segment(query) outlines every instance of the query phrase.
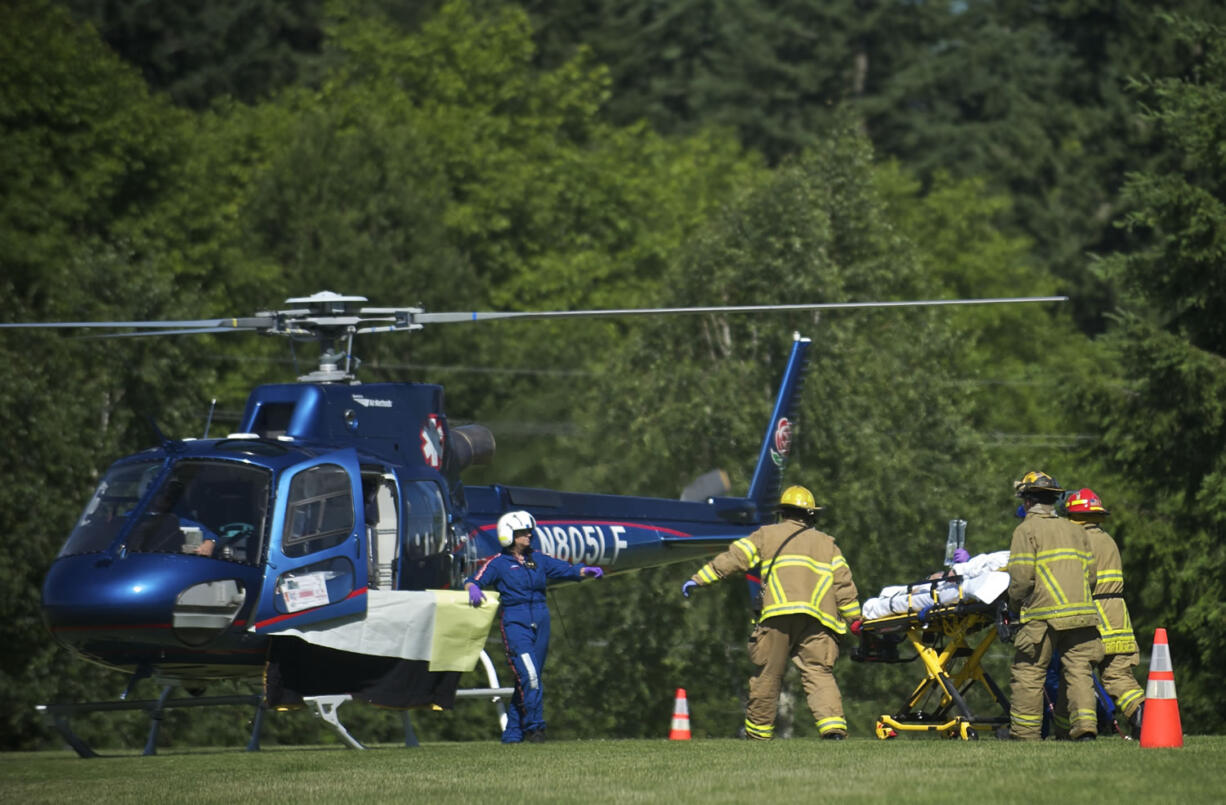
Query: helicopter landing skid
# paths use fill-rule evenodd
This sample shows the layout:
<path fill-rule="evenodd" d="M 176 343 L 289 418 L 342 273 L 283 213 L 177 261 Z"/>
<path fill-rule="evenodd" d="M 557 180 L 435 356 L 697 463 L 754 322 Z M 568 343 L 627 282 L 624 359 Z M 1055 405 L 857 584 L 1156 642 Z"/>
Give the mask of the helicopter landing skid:
<path fill-rule="evenodd" d="M 245 751 L 257 751 L 265 712 L 262 695 L 256 693 L 244 695 L 206 696 L 178 699 L 169 698 L 176 686 L 166 686 L 156 700 L 147 700 L 36 705 L 36 710 L 44 714 L 72 749 L 82 758 L 90 758 L 99 756 L 85 741 L 73 731 L 69 720 L 71 716 L 83 713 L 130 710 L 142 710 L 148 713 L 151 723 L 143 755 L 155 755 L 160 725 L 166 709 L 173 708 L 246 705 L 255 707 L 251 736 Z"/>
<path fill-rule="evenodd" d="M 151 723 L 143 755 L 154 755 L 161 722 L 167 708 L 247 705 L 255 708 L 250 739 L 245 751 L 260 751 L 260 735 L 266 711 L 261 694 L 206 696 L 177 699 L 169 698 L 176 686 L 166 686 L 156 700 L 145 700 L 36 705 L 36 710 L 45 716 L 69 746 L 82 758 L 100 757 L 72 728 L 69 717 L 77 714 L 96 712 L 142 710 L 148 713 Z M 496 670 L 484 649 L 479 656 L 490 687 L 456 690 L 456 698 L 487 699 L 496 705 L 500 731 L 506 729 L 507 717 L 504 700 L 512 695 L 513 688 L 499 686 Z M 348 747 L 364 750 L 363 745 L 352 736 L 340 721 L 337 710 L 353 697 L 347 694 L 308 697 L 303 700 L 311 706 L 315 715 L 325 721 L 341 738 Z M 404 716 L 406 747 L 419 746 L 408 712 Z"/>

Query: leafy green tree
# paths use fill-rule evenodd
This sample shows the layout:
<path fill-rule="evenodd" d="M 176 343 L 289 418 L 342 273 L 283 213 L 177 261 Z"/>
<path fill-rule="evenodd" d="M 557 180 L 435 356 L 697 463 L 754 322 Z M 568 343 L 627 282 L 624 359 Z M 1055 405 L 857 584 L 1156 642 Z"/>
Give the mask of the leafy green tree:
<path fill-rule="evenodd" d="M 910 2 L 742 4 L 696 1 L 662 5 L 642 2 L 528 3 L 546 64 L 567 57 L 580 42 L 611 70 L 613 91 L 608 113 L 617 121 L 646 119 L 663 132 L 687 131 L 711 123 L 733 127 L 746 146 L 763 152 L 772 163 L 813 145 L 830 124 L 839 103 L 855 103 L 877 152 L 898 159 L 929 188 L 943 173 L 960 180 L 984 180 L 989 191 L 1011 199 L 1000 221 L 1011 234 L 1028 238 L 1033 255 L 1074 295 L 1073 318 L 1087 333 L 1102 331 L 1104 313 L 1114 305 L 1114 289 L 1088 268 L 1087 252 L 1104 253 L 1119 246 L 1118 232 L 1110 224 L 1118 210 L 1117 195 L 1126 171 L 1138 169 L 1146 154 L 1123 89 L 1127 75 L 1176 76 L 1185 74 L 1190 56 L 1154 18 L 1154 5 L 1143 1 L 914 3 Z M 1174 5 L 1196 18 L 1222 22 L 1222 5 L 1205 0 L 1185 0 Z"/>
<path fill-rule="evenodd" d="M 960 178 L 989 177 L 994 190 L 1008 192 L 1014 202 L 1014 220 L 1040 249 L 1051 249 L 1043 255 L 1062 264 L 1078 253 L 1086 241 L 1083 233 L 1069 229 L 1083 225 L 1093 208 L 1110 194 L 1091 170 L 1100 150 L 1091 146 L 1101 136 L 1091 109 L 1082 109 L 1069 91 L 1071 82 L 1084 78 L 1077 52 L 1061 41 L 1037 18 L 1009 25 L 996 4 L 972 3 L 964 13 L 949 16 L 942 32 L 948 38 L 929 53 L 920 55 L 879 87 L 880 92 L 864 100 L 868 127 L 882 151 L 897 156 L 923 176 L 945 170 Z"/>
<path fill-rule="evenodd" d="M 587 439 L 574 447 L 584 459 L 579 477 L 591 487 L 668 497 L 675 495 L 694 475 L 716 466 L 728 469 L 735 489 L 745 489 L 793 329 L 815 338 L 789 482 L 808 484 L 826 507 L 821 524 L 838 538 L 864 595 L 939 562 L 949 517 L 999 518 L 1001 502 L 964 495 L 978 471 L 981 449 L 967 425 L 968 401 L 938 391 L 958 368 L 949 313 L 895 310 L 878 312 L 679 318 L 645 324 L 623 339 L 624 347 L 594 380 L 583 416 Z M 848 127 L 831 134 L 822 148 L 753 187 L 697 237 L 668 275 L 668 288 L 691 304 L 719 304 L 921 298 L 937 289 L 920 272 L 915 248 L 889 221 L 889 206 L 876 189 L 869 145 Z M 686 687 L 696 708 L 713 715 L 710 734 L 735 735 L 743 718 L 740 698 L 745 676 L 746 596 L 734 581 L 700 593 L 689 606 L 677 601 L 679 585 L 703 560 L 695 558 L 674 567 L 611 580 L 607 590 L 581 590 L 603 602 L 568 614 L 569 629 L 601 643 L 557 648 L 559 684 L 597 679 L 608 718 L 582 708 L 567 728 L 583 731 L 588 720 L 627 736 L 661 735 L 673 688 Z M 838 671 L 849 701 L 872 696 L 883 678 L 856 673 L 844 662 Z M 900 383 L 897 378 L 919 374 L 925 383 Z M 813 726 L 798 714 L 797 735 Z"/>
<path fill-rule="evenodd" d="M 197 109 L 206 108 L 213 99 L 227 96 L 250 103 L 266 98 L 286 85 L 308 83 L 316 77 L 322 60 L 323 32 L 321 27 L 324 0 L 288 3 L 271 0 L 238 0 L 223 3 L 203 2 L 150 3 L 127 1 L 59 0 L 80 19 L 91 23 L 121 58 L 138 68 L 151 88 L 168 94 L 177 104 Z"/>
<path fill-rule="evenodd" d="M 714 0 L 685 0 L 666 4 L 618 1 L 601 3 L 524 3 L 533 14 L 545 64 L 567 56 L 580 43 L 591 48 L 600 62 L 609 66 L 613 77 L 613 96 L 607 110 L 613 120 L 625 123 L 645 118 L 660 131 L 685 134 L 714 124 L 736 130 L 744 143 L 774 161 L 814 145 L 833 120 L 832 108 L 863 91 L 866 78 L 866 48 L 876 26 L 888 19 L 884 12 L 861 3 L 733 3 Z"/>
<path fill-rule="evenodd" d="M 971 422 L 985 450 L 984 478 L 1017 478 L 1031 467 L 1045 467 L 1062 479 L 1074 469 L 1063 455 L 1077 446 L 1079 426 L 1073 412 L 1056 403 L 1062 387 L 1091 369 L 1095 359 L 1089 340 L 1074 327 L 1070 303 L 974 306 L 961 311 L 951 320 L 956 325 L 958 376 L 941 392 L 965 398 L 971 406 Z M 893 160 L 879 167 L 875 174 L 882 193 L 889 200 L 893 220 L 914 244 L 923 274 L 957 299 L 1057 295 L 1059 280 L 1034 259 L 1029 239 L 1009 234 L 1010 198 L 989 192 L 984 179 L 956 179 L 938 172 L 927 187 Z"/>
<path fill-rule="evenodd" d="M 1121 310 L 1105 340 L 1122 373 L 1088 378 L 1083 409 L 1102 435 L 1092 447 L 1104 466 L 1119 475 L 1114 506 L 1131 593 L 1140 638 L 1147 645 L 1154 626 L 1167 627 L 1175 659 L 1183 718 L 1198 730 L 1220 731 L 1226 717 L 1218 691 L 1219 670 L 1226 661 L 1226 613 L 1223 581 L 1226 577 L 1226 415 L 1221 402 L 1226 394 L 1226 289 L 1222 269 L 1222 232 L 1226 230 L 1226 167 L 1219 146 L 1226 134 L 1226 28 L 1174 16 L 1167 20 L 1190 52 L 1199 55 L 1191 77 L 1141 79 L 1134 84 L 1160 156 L 1155 169 L 1131 174 L 1123 194 L 1128 210 L 1122 221 L 1131 245 L 1102 263 L 1103 272 L 1121 288 Z"/>
<path fill-rule="evenodd" d="M 7 319 L 20 321 L 175 318 L 185 298 L 206 309 L 201 272 L 187 244 L 198 222 L 181 159 L 188 118 L 150 95 L 141 79 L 56 6 L 31 0 L 10 5 L 6 19 L 9 34 L 0 45 L 0 241 L 3 245 L 0 285 L 8 304 Z M 6 456 L 21 457 L 22 470 L 6 483 L 0 502 L 5 532 L 13 535 L 14 549 L 3 557 L 3 639 L 7 648 L 2 665 L 6 747 L 27 746 L 38 730 L 32 704 L 98 690 L 84 664 L 72 663 L 50 640 L 39 617 L 40 581 L 107 459 L 155 441 L 146 416 L 157 415 L 161 427 L 172 434 L 204 422 L 203 391 L 212 374 L 201 366 L 202 345 L 152 345 L 138 340 L 86 341 L 55 333 L 6 330 L 0 336 L 4 378 L 0 412 Z"/>
<path fill-rule="evenodd" d="M 526 15 L 510 8 L 479 15 L 470 3 L 449 3 L 414 32 L 399 28 L 385 17 L 360 14 L 337 3 L 327 28 L 335 65 L 317 91 L 292 91 L 260 109 L 233 108 L 234 125 L 258 138 L 262 161 L 252 180 L 244 217 L 253 248 L 284 267 L 284 274 L 309 288 L 340 287 L 386 304 L 421 303 L 431 310 L 625 307 L 652 302 L 663 266 L 674 249 L 736 186 L 761 168 L 727 135 L 705 133 L 670 142 L 641 125 L 616 128 L 598 115 L 608 95 L 606 72 L 581 56 L 550 71 L 537 69 Z M 411 346 L 395 340 L 359 343 L 367 379 L 404 379 L 408 349 L 414 366 L 430 366 L 447 383 L 451 416 L 505 422 L 527 420 L 541 425 L 499 439 L 503 454 L 496 469 L 498 479 L 546 483 L 564 473 L 541 477 L 550 433 L 567 424 L 566 400 L 542 385 L 541 377 L 575 377 L 616 331 L 614 323 L 539 324 L 438 327 L 414 337 Z"/>
<path fill-rule="evenodd" d="M 514 12 L 480 19 L 464 4 L 452 4 L 419 36 L 398 33 L 381 18 L 350 17 L 339 3 L 333 23 L 335 67 L 316 91 L 290 91 L 258 107 L 221 99 L 201 114 L 185 111 L 150 93 L 138 76 L 56 6 L 29 0 L 13 16 L 3 63 L 4 206 L 0 236 L 6 248 L 3 280 L 13 320 L 135 320 L 234 315 L 277 306 L 285 296 L 331 287 L 387 304 L 419 300 L 443 309 L 551 302 L 551 308 L 648 298 L 664 257 L 740 179 L 760 169 L 729 138 L 706 134 L 672 144 L 641 127 L 618 129 L 594 119 L 604 91 L 600 70 L 578 63 L 545 75 L 533 68 L 525 19 Z M 51 645 L 38 620 L 38 583 L 106 461 L 149 445 L 148 413 L 171 435 L 199 432 L 212 395 L 233 412 L 254 379 L 285 379 L 283 366 L 266 363 L 285 348 L 229 338 L 79 341 L 57 334 L 6 331 L 0 338 L 10 376 L 3 411 L 11 455 L 29 455 L 39 467 L 5 490 L 4 523 L 29 551 L 5 558 L 8 664 L 4 666 L 13 745 L 31 745 L 45 735 L 31 708 L 37 701 L 112 698 L 125 680 L 74 660 Z M 540 349 L 539 361 L 561 356 L 562 368 L 587 359 L 575 344 L 600 340 L 590 332 L 563 344 L 540 333 L 503 345 L 493 330 L 484 337 L 494 366 L 518 352 Z M 173 711 L 162 724 L 168 740 L 242 739 L 232 716 Z M 424 362 L 461 363 L 483 342 L 459 333 L 423 347 Z M 404 361 L 393 347 L 373 351 L 375 373 L 404 379 Z M 272 717 L 265 736 L 300 741 L 317 732 Z M 126 741 L 140 745 L 146 725 L 138 716 L 114 716 Z M 553 394 L 520 379 L 508 390 L 531 389 L 543 407 L 558 407 Z M 485 383 L 472 382 L 468 409 L 477 411 L 490 396 Z M 524 455 L 520 478 L 529 477 L 544 448 Z M 83 734 L 103 737 L 94 719 Z M 540 275 L 543 292 L 524 277 Z M 143 682 L 134 695 L 153 695 Z"/>
<path fill-rule="evenodd" d="M 1088 268 L 1087 252 L 1108 252 L 1119 245 L 1118 232 L 1110 225 L 1118 210 L 1118 193 L 1126 171 L 1141 168 L 1147 155 L 1124 91 L 1127 75 L 1179 76 L 1187 67 L 1187 57 L 1174 38 L 1156 22 L 1151 2 L 1089 2 L 1076 3 L 974 2 L 946 7 L 921 34 L 921 41 L 906 43 L 905 57 L 891 61 L 889 74 L 879 75 L 861 102 L 870 135 L 880 151 L 898 158 L 927 181 L 942 171 L 959 178 L 984 178 L 993 192 L 1006 192 L 1012 201 L 1005 223 L 1030 240 L 1036 261 L 1044 263 L 1073 297 L 1073 313 L 1080 328 L 1091 333 L 1103 330 L 1103 315 L 1113 306 L 1113 289 Z M 1206 19 L 1220 19 L 1220 5 L 1192 0 L 1179 6 Z"/>

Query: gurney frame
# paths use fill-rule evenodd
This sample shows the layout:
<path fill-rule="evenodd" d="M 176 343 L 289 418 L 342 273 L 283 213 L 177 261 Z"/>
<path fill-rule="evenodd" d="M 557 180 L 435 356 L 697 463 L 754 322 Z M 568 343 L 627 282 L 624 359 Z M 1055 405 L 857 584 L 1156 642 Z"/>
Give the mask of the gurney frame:
<path fill-rule="evenodd" d="M 898 732 L 936 732 L 964 740 L 977 740 L 980 731 L 992 730 L 1009 724 L 1009 701 L 998 685 L 982 666 L 982 658 L 997 637 L 1000 625 L 1007 622 L 1007 612 L 1003 598 L 993 603 L 959 602 L 935 606 L 918 613 L 894 615 L 862 622 L 860 646 L 853 652 L 852 659 L 864 662 L 909 662 L 920 658 L 927 674 L 897 713 L 880 715 L 875 726 L 875 735 L 880 739 L 894 738 Z M 972 712 L 965 697 L 976 684 L 981 685 L 1000 709 L 1002 715 L 988 716 Z M 927 696 L 940 692 L 940 704 L 932 713 L 917 709 Z M 898 658 L 897 645 L 908 640 L 917 653 L 915 657 Z M 986 633 L 972 646 L 972 636 L 985 629 Z"/>

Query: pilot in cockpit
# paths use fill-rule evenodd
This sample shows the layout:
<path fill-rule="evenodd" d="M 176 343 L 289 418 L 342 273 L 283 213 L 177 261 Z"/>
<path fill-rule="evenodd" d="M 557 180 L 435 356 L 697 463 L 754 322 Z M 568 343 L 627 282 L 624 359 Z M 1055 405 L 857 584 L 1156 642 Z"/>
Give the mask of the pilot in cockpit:
<path fill-rule="evenodd" d="M 220 558 L 246 560 L 252 547 L 248 543 L 255 534 L 259 518 L 256 505 L 249 498 L 255 491 L 243 489 L 223 489 L 218 491 L 210 507 L 217 516 L 212 518 L 213 522 L 221 521 L 215 532 L 209 531 L 205 533 L 195 553 L 202 556 L 215 556 Z"/>
<path fill-rule="evenodd" d="M 183 486 L 181 482 L 171 479 L 152 499 L 143 517 L 134 530 L 128 541 L 129 551 L 155 552 L 178 551 L 183 539 L 180 520 L 174 509 L 183 494 Z"/>

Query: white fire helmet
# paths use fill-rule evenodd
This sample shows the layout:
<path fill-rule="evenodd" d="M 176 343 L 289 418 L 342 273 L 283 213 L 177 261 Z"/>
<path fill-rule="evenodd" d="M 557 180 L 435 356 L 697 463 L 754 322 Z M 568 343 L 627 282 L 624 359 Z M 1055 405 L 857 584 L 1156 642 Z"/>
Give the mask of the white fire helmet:
<path fill-rule="evenodd" d="M 525 530 L 531 531 L 535 528 L 536 522 L 533 516 L 525 511 L 512 511 L 504 514 L 498 519 L 497 530 L 498 541 L 502 547 L 509 547 L 513 543 L 515 532 Z"/>

